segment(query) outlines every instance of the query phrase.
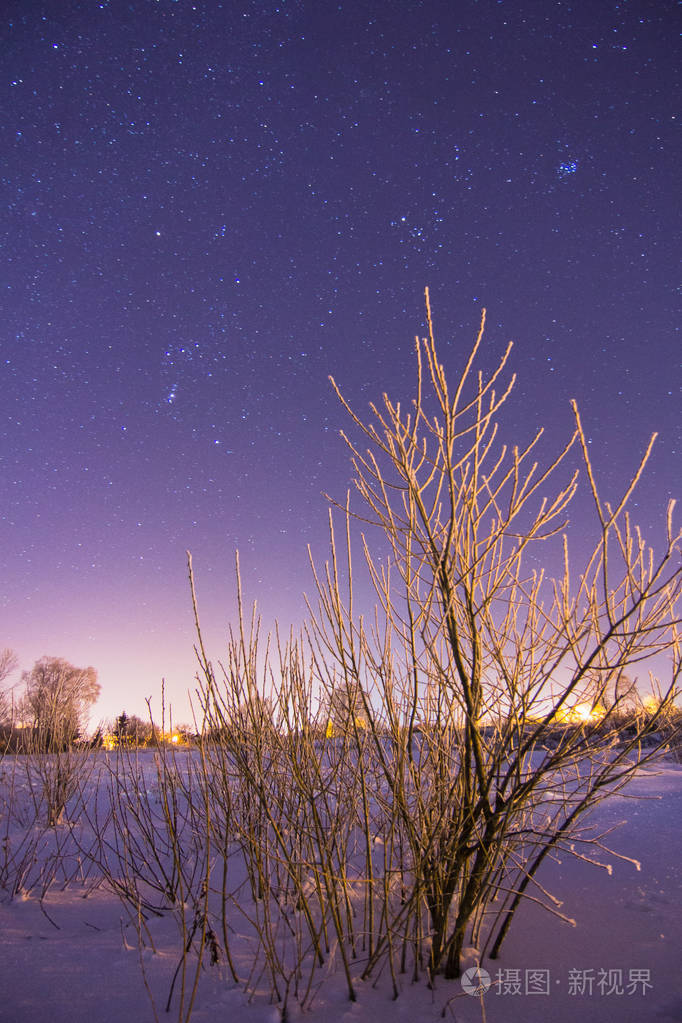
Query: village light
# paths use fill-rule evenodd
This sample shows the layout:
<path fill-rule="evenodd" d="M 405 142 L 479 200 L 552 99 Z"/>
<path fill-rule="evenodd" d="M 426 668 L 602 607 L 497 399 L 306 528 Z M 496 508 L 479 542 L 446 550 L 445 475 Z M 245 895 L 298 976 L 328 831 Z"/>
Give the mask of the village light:
<path fill-rule="evenodd" d="M 599 721 L 605 716 L 606 712 L 605 708 L 599 704 L 594 706 L 590 703 L 582 702 L 567 708 L 563 708 L 556 714 L 556 720 L 561 724 L 579 724 Z"/>

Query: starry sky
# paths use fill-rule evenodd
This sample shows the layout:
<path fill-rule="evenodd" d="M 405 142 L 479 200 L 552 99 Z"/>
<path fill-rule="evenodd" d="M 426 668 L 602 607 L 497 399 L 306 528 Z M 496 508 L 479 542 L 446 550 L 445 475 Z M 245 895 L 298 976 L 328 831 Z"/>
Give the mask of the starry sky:
<path fill-rule="evenodd" d="M 14 647 L 25 670 L 46 653 L 97 668 L 103 691 L 93 717 L 145 712 L 144 697 L 158 695 L 163 677 L 177 718 L 184 719 L 196 662 L 184 550 L 191 549 L 210 652 L 216 659 L 235 608 L 234 551 L 239 548 L 246 599 L 258 599 L 265 622 L 300 623 L 312 584 L 305 547 L 326 557 L 327 491 L 343 501 L 351 474 L 340 431 L 348 422 L 327 381 L 331 373 L 358 411 L 386 391 L 401 398 L 412 395 L 414 334 L 424 332 L 424 287 L 429 285 L 442 358 L 454 374 L 486 308 L 489 365 L 513 339 L 512 368 L 520 378 L 504 421 L 513 442 L 523 442 L 542 423 L 552 452 L 571 430 L 570 398 L 578 400 L 605 496 L 616 497 L 652 430 L 661 434 L 633 511 L 654 540 L 678 483 L 680 439 L 679 311 L 679 7 L 671 0 L 225 0 L 4 0 L 1 18 L 0 232 L 3 252 L 0 333 L 0 646 Z M 578 531 L 589 528 L 584 489 L 574 512 Z"/>

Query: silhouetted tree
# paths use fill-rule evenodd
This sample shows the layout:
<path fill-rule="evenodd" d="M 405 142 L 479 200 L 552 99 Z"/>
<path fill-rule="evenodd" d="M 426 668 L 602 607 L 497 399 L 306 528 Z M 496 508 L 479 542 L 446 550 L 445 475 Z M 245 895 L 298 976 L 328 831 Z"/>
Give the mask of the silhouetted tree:
<path fill-rule="evenodd" d="M 119 745 L 127 742 L 128 736 L 128 716 L 124 710 L 115 720 L 113 733 Z"/>
<path fill-rule="evenodd" d="M 150 740 L 152 733 L 152 726 L 150 722 L 142 719 L 136 715 L 128 715 L 124 710 L 115 720 L 113 731 L 119 745 L 146 745 Z"/>
<path fill-rule="evenodd" d="M 89 748 L 93 750 L 98 750 L 102 748 L 104 743 L 104 739 L 102 727 L 100 724 L 92 737 L 89 743 Z"/>

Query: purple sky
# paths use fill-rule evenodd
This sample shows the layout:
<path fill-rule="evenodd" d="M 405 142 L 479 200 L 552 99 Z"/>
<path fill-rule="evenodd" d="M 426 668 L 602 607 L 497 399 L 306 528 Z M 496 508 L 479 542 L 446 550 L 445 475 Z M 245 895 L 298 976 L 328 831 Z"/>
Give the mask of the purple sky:
<path fill-rule="evenodd" d="M 454 373 L 487 306 L 489 365 L 513 338 L 512 367 L 520 377 L 506 421 L 519 444 L 542 422 L 552 451 L 571 429 L 569 398 L 578 399 L 606 496 L 615 497 L 652 430 L 661 434 L 634 511 L 654 538 L 679 478 L 679 186 L 677 5 L 670 1 L 554 3 L 549 0 L 380 0 L 267 2 L 7 0 L 2 12 L 2 313 L 0 343 L 0 646 L 14 647 L 25 670 L 44 653 L 97 667 L 103 692 L 94 716 L 140 713 L 164 677 L 178 717 L 188 717 L 184 695 L 194 676 L 192 622 L 184 552 L 191 548 L 212 656 L 222 656 L 221 638 L 234 610 L 233 558 L 239 547 L 247 599 L 258 599 L 267 622 L 301 622 L 304 590 L 311 590 L 306 544 L 324 559 L 327 512 L 322 490 L 343 498 L 351 474 L 338 430 L 348 424 L 326 381 L 330 372 L 359 411 L 382 393 L 411 394 L 413 336 L 424 329 L 423 288 L 430 287 L 442 357 Z"/>

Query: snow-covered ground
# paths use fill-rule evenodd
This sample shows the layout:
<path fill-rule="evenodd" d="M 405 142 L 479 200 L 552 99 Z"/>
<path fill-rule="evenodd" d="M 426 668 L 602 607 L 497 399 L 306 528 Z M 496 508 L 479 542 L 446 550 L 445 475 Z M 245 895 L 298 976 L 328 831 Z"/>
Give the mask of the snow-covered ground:
<path fill-rule="evenodd" d="M 312 1023 L 343 1023 L 371 1019 L 375 1023 L 420 1023 L 439 1019 L 496 1023 L 573 1023 L 577 1018 L 599 1023 L 682 1022 L 682 766 L 666 762 L 655 770 L 642 770 L 623 793 L 608 798 L 596 811 L 601 826 L 625 822 L 610 838 L 611 848 L 641 864 L 614 858 L 612 874 L 569 856 L 543 866 L 542 882 L 562 900 L 561 912 L 577 921 L 572 927 L 531 903 L 521 907 L 498 961 L 483 960 L 492 984 L 482 999 L 464 992 L 461 981 L 438 980 L 435 992 L 406 976 L 398 978 L 402 992 L 393 1001 L 387 976 L 374 983 L 358 983 L 358 1001 L 349 1003 L 341 967 L 325 976 L 304 1013 L 293 999 L 288 1006 L 288 1020 L 306 1019 Z M 179 979 L 168 1015 L 164 1008 L 179 959 L 178 929 L 170 918 L 151 919 L 148 946 L 139 952 L 136 923 L 117 898 L 82 865 L 67 888 L 54 882 L 41 904 L 39 887 L 12 897 L 0 892 L 0 1022 L 18 1023 L 147 1023 L 157 1019 L 178 1019 Z M 266 984 L 249 995 L 229 978 L 225 964 L 203 969 L 191 1019 L 197 1023 L 221 1020 L 249 1023 L 280 1023 L 281 1008 L 269 1003 Z M 238 974 L 245 978 L 257 964 L 248 961 L 248 939 L 241 940 L 238 924 L 233 921 L 232 949 Z M 11 757 L 1 765 L 7 779 Z"/>

